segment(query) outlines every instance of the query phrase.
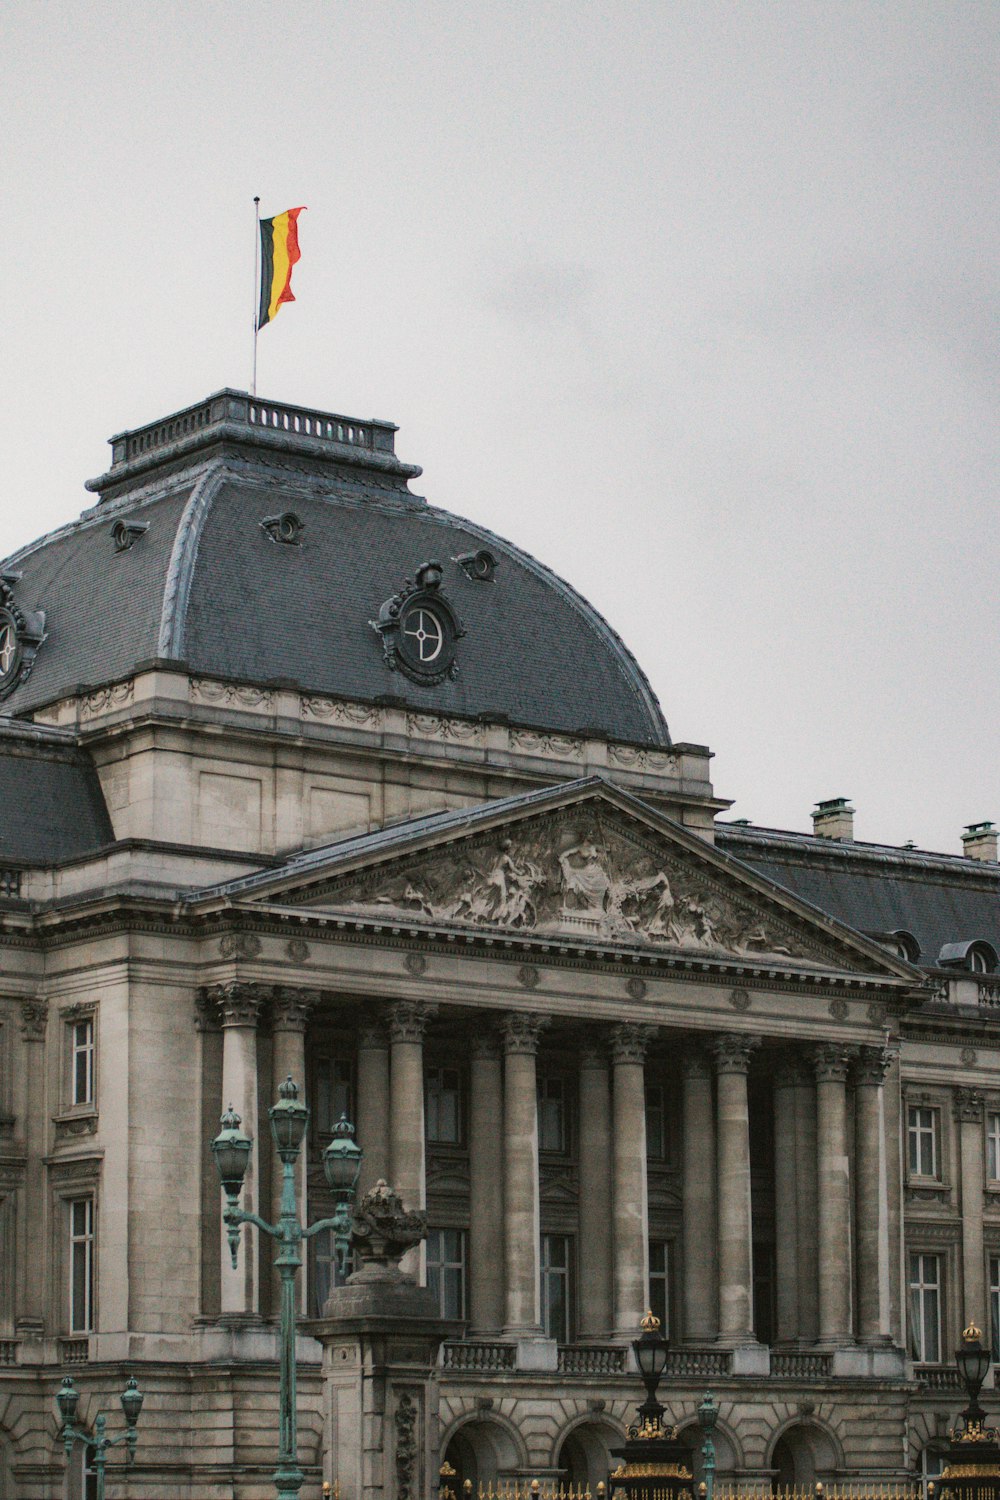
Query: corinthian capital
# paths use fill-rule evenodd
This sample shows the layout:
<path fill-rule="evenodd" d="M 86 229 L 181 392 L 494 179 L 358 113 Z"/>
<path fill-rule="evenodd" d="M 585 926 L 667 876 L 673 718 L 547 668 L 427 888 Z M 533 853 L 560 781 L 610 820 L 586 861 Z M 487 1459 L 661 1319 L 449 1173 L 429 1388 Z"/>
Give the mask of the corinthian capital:
<path fill-rule="evenodd" d="M 634 1023 L 623 1023 L 613 1027 L 610 1035 L 612 1059 L 615 1064 L 640 1064 L 644 1063 L 649 1042 L 655 1031 L 655 1027 Z"/>
<path fill-rule="evenodd" d="M 256 1027 L 262 1010 L 272 993 L 271 987 L 255 983 L 234 981 L 208 987 L 204 993 L 207 1001 L 217 1007 L 222 1027 Z"/>
<path fill-rule="evenodd" d="M 757 1038 L 738 1034 L 726 1033 L 715 1038 L 711 1045 L 711 1050 L 714 1056 L 717 1074 L 748 1074 L 750 1057 L 760 1044 Z"/>
<path fill-rule="evenodd" d="M 501 1025 L 501 1032 L 505 1054 L 509 1056 L 518 1054 L 535 1055 L 537 1051 L 539 1035 L 547 1023 L 546 1018 L 538 1015 L 522 1013 L 510 1013 L 503 1018 Z"/>
<path fill-rule="evenodd" d="M 388 1008 L 387 1018 L 390 1040 L 394 1043 L 421 1043 L 424 1037 L 428 1020 L 433 1013 L 433 1007 L 418 1002 L 400 1001 Z"/>
<path fill-rule="evenodd" d="M 855 1054 L 854 1049 L 836 1044 L 819 1044 L 813 1051 L 813 1064 L 817 1082 L 846 1082 L 850 1067 Z"/>
<path fill-rule="evenodd" d="M 320 1000 L 319 991 L 281 986 L 275 988 L 272 1000 L 272 1024 L 274 1029 L 289 1032 L 304 1033 L 310 1015 Z"/>
<path fill-rule="evenodd" d="M 854 1079 L 856 1086 L 880 1087 L 884 1082 L 885 1077 L 892 1060 L 892 1055 L 885 1047 L 875 1046 L 861 1046 L 858 1051 L 854 1064 Z"/>

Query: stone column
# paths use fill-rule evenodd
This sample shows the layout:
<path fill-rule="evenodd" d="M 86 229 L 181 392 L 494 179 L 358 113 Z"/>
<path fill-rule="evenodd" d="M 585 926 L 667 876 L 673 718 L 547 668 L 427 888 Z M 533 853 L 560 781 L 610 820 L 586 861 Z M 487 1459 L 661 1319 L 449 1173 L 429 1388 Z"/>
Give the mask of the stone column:
<path fill-rule="evenodd" d="M 851 1342 L 851 1301 L 850 1178 L 847 1137 L 846 1081 L 852 1054 L 850 1049 L 836 1044 L 822 1044 L 815 1049 L 814 1060 L 817 1084 L 817 1176 L 819 1267 L 819 1342 L 828 1346 L 842 1346 Z"/>
<path fill-rule="evenodd" d="M 858 1308 L 857 1323 L 858 1340 L 865 1345 L 889 1340 L 889 1265 L 887 1175 L 885 1143 L 884 1078 L 891 1058 L 882 1047 L 862 1047 L 855 1065 L 855 1198 Z"/>
<path fill-rule="evenodd" d="M 579 1330 L 582 1338 L 604 1339 L 612 1329 L 612 1237 L 599 1229 L 612 1223 L 612 1140 L 610 1079 L 607 1049 L 598 1042 L 588 1040 L 581 1046 L 579 1065 L 579 1156 L 580 1170 L 578 1258 L 579 1266 Z"/>
<path fill-rule="evenodd" d="M 222 1108 L 232 1107 L 240 1117 L 243 1131 L 254 1142 L 239 1203 L 243 1211 L 260 1213 L 264 1207 L 259 1200 L 259 1179 L 257 1029 L 260 1012 L 270 993 L 266 987 L 250 983 L 235 982 L 213 987 L 209 994 L 218 1003 L 223 1031 Z M 238 1267 L 233 1269 L 224 1223 L 221 1235 L 221 1310 L 223 1315 L 256 1316 L 259 1312 L 259 1290 L 260 1236 L 256 1230 L 244 1228 L 241 1237 Z"/>
<path fill-rule="evenodd" d="M 541 1333 L 539 1272 L 540 1228 L 536 1078 L 536 1058 L 539 1034 L 545 1021 L 539 1016 L 516 1013 L 506 1016 L 503 1023 L 504 1069 L 504 1160 L 506 1333 L 517 1336 L 538 1337 Z"/>
<path fill-rule="evenodd" d="M 684 1337 L 686 1341 L 699 1343 L 715 1339 L 719 1331 L 718 1299 L 716 1141 L 711 1062 L 701 1049 L 690 1049 L 683 1057 L 683 1118 L 682 1169 L 684 1281 L 683 1285 Z"/>
<path fill-rule="evenodd" d="M 649 1258 L 648 1245 L 648 1201 L 645 1114 L 644 1058 L 653 1027 L 627 1023 L 614 1027 L 612 1034 L 613 1081 L 613 1183 L 614 1333 L 616 1338 L 633 1339 L 648 1305 Z"/>
<path fill-rule="evenodd" d="M 272 1027 L 272 1071 L 270 1104 L 276 1103 L 279 1097 L 279 1087 L 290 1076 L 299 1088 L 299 1099 L 311 1106 L 307 1091 L 304 1037 L 308 1018 L 320 998 L 315 991 L 281 987 L 275 989 L 271 1005 Z M 309 1218 L 307 1186 L 308 1131 L 299 1158 L 296 1178 L 301 1222 L 307 1223 Z M 279 1164 L 275 1161 L 271 1176 L 271 1195 L 270 1218 L 276 1224 L 281 1212 L 282 1178 Z M 304 1313 L 308 1307 L 308 1274 L 302 1274 L 299 1285 L 301 1309 Z M 280 1276 L 274 1271 L 272 1307 L 279 1306 Z M 277 1254 L 276 1241 L 271 1241 L 271 1258 Z"/>
<path fill-rule="evenodd" d="M 984 1100 L 982 1093 L 975 1089 L 961 1088 L 954 1091 L 954 1115 L 960 1133 L 959 1150 L 961 1174 L 962 1246 L 962 1274 L 963 1302 L 960 1310 L 963 1328 L 973 1322 L 981 1328 L 988 1328 L 989 1309 L 986 1295 L 983 1232 L 984 1189 L 983 1136 Z"/>
<path fill-rule="evenodd" d="M 750 1055 L 757 1044 L 754 1039 L 729 1033 L 718 1038 L 713 1045 L 717 1079 L 717 1124 L 719 1223 L 718 1238 L 720 1339 L 729 1345 L 754 1344 L 751 1195 L 747 1079 Z"/>
<path fill-rule="evenodd" d="M 25 1140 L 25 1175 L 19 1203 L 18 1262 L 17 1332 L 26 1337 L 41 1337 L 45 1326 L 45 1275 L 49 1257 L 44 1255 L 47 1183 L 42 1161 L 47 1153 L 46 1124 L 49 1113 L 45 1054 L 48 1002 L 39 998 L 20 1002 L 20 1034 L 23 1041 L 23 1063 L 13 1071 L 18 1091 L 15 1108 L 19 1128 Z"/>
<path fill-rule="evenodd" d="M 799 1310 L 799 1245 L 796 1138 L 797 1132 L 797 1097 L 802 1065 L 795 1054 L 780 1058 L 774 1073 L 773 1094 L 774 1120 L 774 1163 L 776 1250 L 776 1341 L 785 1344 L 794 1342 L 800 1335 Z"/>
<path fill-rule="evenodd" d="M 504 1166 L 502 1134 L 499 1125 L 503 1117 L 503 1083 L 499 1041 L 493 1034 L 480 1028 L 470 1039 L 469 1137 L 470 1169 L 469 1314 L 472 1333 L 496 1335 L 505 1321 L 503 1260 L 504 1222 L 502 1186 Z"/>
<path fill-rule="evenodd" d="M 817 1151 L 816 1092 L 814 1073 L 803 1057 L 803 1065 L 797 1077 L 795 1091 L 795 1140 L 798 1268 L 797 1277 L 798 1331 L 800 1342 L 814 1343 L 818 1335 L 818 1209 L 816 1182 Z"/>
<path fill-rule="evenodd" d="M 430 1011 L 426 1005 L 402 1000 L 388 1010 L 388 1020 L 391 1051 L 390 1068 L 391 1105 L 390 1114 L 390 1163 L 391 1183 L 407 1210 L 422 1210 L 426 1205 L 425 1125 L 424 1100 L 423 1039 Z M 422 1282 L 425 1263 L 424 1246 L 407 1251 L 401 1263 L 404 1272 L 415 1275 Z"/>
<path fill-rule="evenodd" d="M 364 1150 L 358 1188 L 358 1200 L 381 1179 L 388 1181 L 390 1174 L 389 1126 L 390 1110 L 389 1051 L 388 1035 L 383 1019 L 378 1018 L 363 1022 L 359 1027 L 357 1042 L 357 1096 L 355 1108 L 358 1145 Z"/>

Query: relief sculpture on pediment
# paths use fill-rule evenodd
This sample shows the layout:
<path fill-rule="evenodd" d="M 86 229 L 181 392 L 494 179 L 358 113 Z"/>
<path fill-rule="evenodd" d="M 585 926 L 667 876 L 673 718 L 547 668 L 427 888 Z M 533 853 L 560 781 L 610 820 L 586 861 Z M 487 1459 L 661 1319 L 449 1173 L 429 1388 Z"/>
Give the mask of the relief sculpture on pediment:
<path fill-rule="evenodd" d="M 602 817 L 585 820 L 549 818 L 415 857 L 397 875 L 383 869 L 358 877 L 347 877 L 328 893 L 334 904 L 353 909 L 388 910 L 426 919 L 544 934 L 563 934 L 754 958 L 764 954 L 818 960 L 790 930 L 722 887 L 719 880 L 682 855 L 646 847 Z"/>

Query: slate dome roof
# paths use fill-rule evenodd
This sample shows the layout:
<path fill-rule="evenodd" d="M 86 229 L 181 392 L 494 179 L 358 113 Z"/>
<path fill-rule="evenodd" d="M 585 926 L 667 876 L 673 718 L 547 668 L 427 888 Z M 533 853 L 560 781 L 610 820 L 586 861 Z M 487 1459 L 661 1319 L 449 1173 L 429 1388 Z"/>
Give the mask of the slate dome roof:
<path fill-rule="evenodd" d="M 421 471 L 395 457 L 393 425 L 281 405 L 227 389 L 169 418 L 112 438 L 113 467 L 88 485 L 101 499 L 76 522 L 35 542 L 0 564 L 20 611 L 45 611 L 45 634 L 30 671 L 0 705 L 0 713 L 17 716 L 79 689 L 112 683 L 155 659 L 182 664 L 196 674 L 261 684 L 279 682 L 318 694 L 370 701 L 390 696 L 419 711 L 496 719 L 563 732 L 593 731 L 617 740 L 669 745 L 669 731 L 652 690 L 634 658 L 603 618 L 564 581 L 517 547 L 475 524 L 429 505 L 407 487 Z M 381 609 L 432 559 L 441 565 L 439 595 L 465 630 L 454 645 L 455 675 L 430 683 L 391 669 L 376 622 Z"/>

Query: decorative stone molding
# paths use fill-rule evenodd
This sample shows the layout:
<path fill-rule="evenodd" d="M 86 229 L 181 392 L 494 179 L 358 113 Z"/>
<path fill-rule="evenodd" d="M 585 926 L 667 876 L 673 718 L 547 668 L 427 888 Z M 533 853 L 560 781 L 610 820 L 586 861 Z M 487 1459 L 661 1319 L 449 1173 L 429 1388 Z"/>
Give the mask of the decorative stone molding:
<path fill-rule="evenodd" d="M 221 1019 L 218 1000 L 205 989 L 196 993 L 194 1001 L 194 1024 L 196 1030 L 201 1032 L 216 1031 L 221 1027 Z"/>
<path fill-rule="evenodd" d="M 524 750 L 529 753 L 549 755 L 559 758 L 575 757 L 582 754 L 583 741 L 577 738 L 530 730 L 514 728 L 509 731 L 509 742 L 512 748 Z"/>
<path fill-rule="evenodd" d="M 270 712 L 275 708 L 275 695 L 273 691 L 247 684 L 192 677 L 188 679 L 190 697 L 196 700 Z"/>
<path fill-rule="evenodd" d="M 416 1482 L 417 1445 L 415 1434 L 417 1408 L 409 1393 L 404 1393 L 400 1399 L 394 1415 L 395 1443 L 396 1494 L 399 1500 L 414 1500 Z"/>
<path fill-rule="evenodd" d="M 48 1014 L 48 1002 L 41 999 L 23 999 L 20 1004 L 21 1018 L 21 1036 L 28 1041 L 44 1041 L 45 1037 Z"/>
<path fill-rule="evenodd" d="M 743 1013 L 750 1009 L 752 1004 L 752 999 L 750 994 L 745 988 L 735 988 L 729 992 L 727 999 L 731 1007 L 738 1012 Z"/>
<path fill-rule="evenodd" d="M 953 1095 L 953 1112 L 955 1120 L 959 1122 L 982 1124 L 984 1117 L 985 1100 L 982 1091 L 963 1087 L 955 1089 Z"/>
<path fill-rule="evenodd" d="M 888 1013 L 888 1007 L 882 1002 L 871 1002 L 867 1008 L 867 1015 L 870 1022 L 874 1025 L 881 1027 L 886 1024 Z"/>
<path fill-rule="evenodd" d="M 389 1035 L 391 1043 L 421 1043 L 424 1037 L 428 1020 L 433 1012 L 431 1007 L 418 1002 L 400 1001 L 390 1007 L 387 1014 Z"/>
<path fill-rule="evenodd" d="M 98 1118 L 96 1112 L 84 1115 L 70 1115 L 58 1117 L 54 1120 L 56 1140 L 71 1138 L 78 1138 L 96 1134 L 98 1127 Z"/>
<path fill-rule="evenodd" d="M 649 1043 L 655 1032 L 655 1027 L 633 1023 L 622 1023 L 612 1028 L 611 1035 L 611 1051 L 612 1059 L 615 1064 L 644 1064 Z"/>
<path fill-rule="evenodd" d="M 271 987 L 252 983 L 233 982 L 211 986 L 204 992 L 207 1003 L 216 1005 L 221 1027 L 257 1027 L 262 1009 L 272 994 Z"/>
<path fill-rule="evenodd" d="M 977 1054 L 974 1048 L 966 1046 L 961 1049 L 960 1054 L 960 1059 L 963 1064 L 970 1067 L 976 1066 L 977 1062 Z"/>
<path fill-rule="evenodd" d="M 382 709 L 377 706 L 340 699 L 302 694 L 299 701 L 301 717 L 329 720 L 351 727 L 360 728 L 381 728 L 383 717 Z"/>
<path fill-rule="evenodd" d="M 712 1076 L 712 1065 L 710 1056 L 699 1046 L 693 1045 L 684 1049 L 681 1058 L 681 1066 L 682 1076 L 685 1081 L 710 1081 Z"/>
<path fill-rule="evenodd" d="M 106 686 L 85 695 L 81 698 L 80 711 L 82 718 L 92 718 L 108 710 L 132 701 L 134 694 L 134 678 L 126 681 Z"/>
<path fill-rule="evenodd" d="M 626 744 L 612 743 L 608 749 L 609 761 L 613 764 L 641 771 L 649 770 L 666 771 L 676 775 L 679 771 L 679 760 L 675 755 L 661 751 L 643 748 Z"/>
<path fill-rule="evenodd" d="M 817 1082 L 845 1082 L 854 1056 L 854 1049 L 836 1044 L 820 1044 L 813 1051 L 813 1064 Z"/>
<path fill-rule="evenodd" d="M 759 1039 L 735 1034 L 724 1034 L 711 1041 L 710 1049 L 714 1057 L 717 1074 L 748 1074 L 751 1055 L 760 1045 Z"/>
<path fill-rule="evenodd" d="M 504 1051 L 507 1056 L 516 1055 L 536 1055 L 539 1037 L 547 1022 L 547 1018 L 536 1015 L 521 1013 L 510 1013 L 502 1018 L 501 1029 Z"/>
<path fill-rule="evenodd" d="M 864 1046 L 859 1049 L 853 1068 L 855 1086 L 868 1086 L 881 1087 L 893 1059 L 893 1054 L 888 1048 Z"/>
<path fill-rule="evenodd" d="M 831 1017 L 838 1021 L 842 1022 L 847 1020 L 849 1015 L 849 1007 L 848 1003 L 844 998 L 836 997 L 830 1001 L 828 1008 Z"/>
<path fill-rule="evenodd" d="M 416 977 L 420 977 L 424 975 L 427 969 L 427 960 L 422 954 L 416 953 L 406 953 L 404 960 L 404 966 L 409 973 Z"/>
<path fill-rule="evenodd" d="M 320 1001 L 319 991 L 277 987 L 274 992 L 271 1004 L 272 1029 L 304 1034 L 310 1015 Z"/>
<path fill-rule="evenodd" d="M 534 989 L 538 984 L 540 980 L 540 974 L 538 969 L 534 965 L 528 964 L 524 964 L 518 967 L 516 978 L 521 985 L 527 989 Z"/>
<path fill-rule="evenodd" d="M 446 741 L 466 741 L 474 739 L 481 733 L 481 726 L 474 722 L 431 714 L 414 713 L 407 713 L 406 720 L 407 733 L 416 737 L 439 739 Z"/>
<path fill-rule="evenodd" d="M 259 956 L 262 948 L 261 940 L 253 933 L 232 932 L 224 934 L 220 941 L 220 954 L 225 959 L 236 959 L 251 960 Z"/>
<path fill-rule="evenodd" d="M 646 996 L 648 988 L 646 981 L 639 976 L 633 976 L 628 979 L 626 983 L 626 991 L 632 999 L 641 1000 Z"/>
<path fill-rule="evenodd" d="M 301 964 L 308 962 L 311 952 L 309 944 L 302 937 L 295 937 L 288 940 L 285 946 L 286 955 L 291 962 Z"/>

